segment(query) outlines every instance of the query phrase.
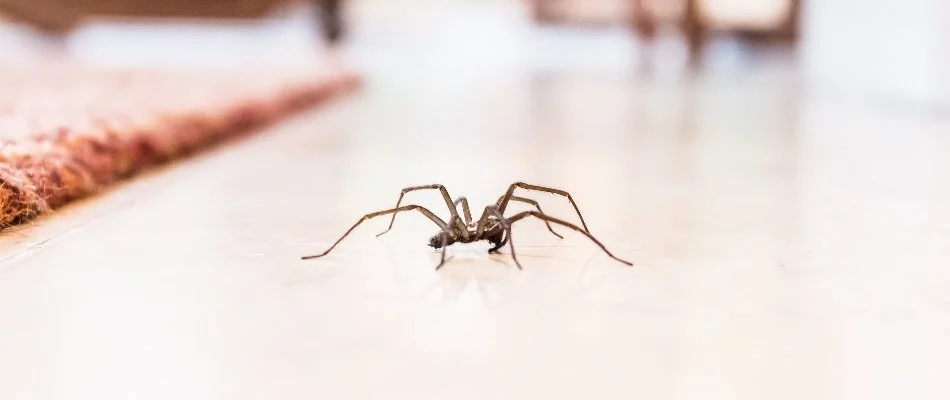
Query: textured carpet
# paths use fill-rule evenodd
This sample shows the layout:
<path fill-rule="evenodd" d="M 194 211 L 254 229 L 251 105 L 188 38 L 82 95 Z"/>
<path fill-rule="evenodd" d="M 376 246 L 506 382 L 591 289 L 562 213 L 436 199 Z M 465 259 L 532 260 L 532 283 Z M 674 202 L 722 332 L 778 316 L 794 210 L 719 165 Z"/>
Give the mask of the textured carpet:
<path fill-rule="evenodd" d="M 253 71 L 203 72 L 116 70 L 94 70 L 70 67 L 16 68 L 0 68 L 0 229 L 23 223 L 75 200 L 89 196 L 148 167 L 171 161 L 227 139 L 251 132 L 299 110 L 310 107 L 356 88 L 360 82 L 358 75 L 338 68 L 327 68 L 302 71 Z"/>

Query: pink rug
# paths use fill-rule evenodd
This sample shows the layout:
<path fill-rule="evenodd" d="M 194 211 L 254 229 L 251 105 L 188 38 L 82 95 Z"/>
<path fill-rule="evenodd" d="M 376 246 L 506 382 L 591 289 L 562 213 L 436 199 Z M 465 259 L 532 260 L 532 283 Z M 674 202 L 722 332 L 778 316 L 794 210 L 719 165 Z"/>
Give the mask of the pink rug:
<path fill-rule="evenodd" d="M 0 68 L 0 229 L 23 223 L 75 200 L 91 195 L 150 166 L 171 161 L 224 140 L 254 131 L 299 110 L 311 107 L 357 88 L 361 78 L 355 73 L 335 68 L 294 71 L 261 70 L 233 72 L 108 71 L 66 67 L 34 68 Z"/>

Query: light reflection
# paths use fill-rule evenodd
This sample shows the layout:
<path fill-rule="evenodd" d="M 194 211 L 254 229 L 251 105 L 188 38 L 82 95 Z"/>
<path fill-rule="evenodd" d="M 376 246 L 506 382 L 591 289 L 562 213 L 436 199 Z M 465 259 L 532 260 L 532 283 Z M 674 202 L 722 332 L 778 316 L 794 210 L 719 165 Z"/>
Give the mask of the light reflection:
<path fill-rule="evenodd" d="M 473 351 L 472 343 L 490 343 L 495 329 L 495 315 L 487 310 L 483 289 L 477 281 L 470 279 L 455 283 L 461 286 L 443 285 L 433 290 L 432 296 L 443 301 L 427 303 L 415 313 L 413 339 L 423 348 L 432 349 L 433 355 L 450 360 L 456 357 L 465 358 L 465 354 Z"/>

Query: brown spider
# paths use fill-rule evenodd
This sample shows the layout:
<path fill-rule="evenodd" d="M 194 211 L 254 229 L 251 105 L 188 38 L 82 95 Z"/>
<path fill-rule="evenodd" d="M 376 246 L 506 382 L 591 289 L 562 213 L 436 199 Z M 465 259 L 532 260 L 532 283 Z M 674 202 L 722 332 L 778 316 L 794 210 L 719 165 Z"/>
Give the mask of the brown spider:
<path fill-rule="evenodd" d="M 468 243 L 486 240 L 494 246 L 487 251 L 494 253 L 508 242 L 510 245 L 512 258 L 520 270 L 522 268 L 516 257 L 513 242 L 511 238 L 511 224 L 528 216 L 533 216 L 544 221 L 550 232 L 560 238 L 564 238 L 554 231 L 550 224 L 551 222 L 562 225 L 584 234 L 612 258 L 627 265 L 634 264 L 614 256 L 604 245 L 591 235 L 577 206 L 570 194 L 566 191 L 519 182 L 511 184 L 506 193 L 497 200 L 495 204 L 486 207 L 481 217 L 477 222 L 473 222 L 467 199 L 461 196 L 453 202 L 445 186 L 437 184 L 403 188 L 395 208 L 371 213 L 363 216 L 328 249 L 320 254 L 301 257 L 305 260 L 321 257 L 327 254 L 359 225 L 364 221 L 387 214 L 393 214 L 389 227 L 375 236 L 379 237 L 391 230 L 397 213 L 403 211 L 418 210 L 440 227 L 441 231 L 429 239 L 429 246 L 438 249 L 443 249 L 441 259 L 436 271 L 445 264 L 445 247 L 455 243 Z M 537 201 L 512 195 L 516 188 L 540 191 L 565 196 L 572 204 L 580 219 L 583 229 L 571 223 L 544 214 Z M 406 193 L 426 189 L 439 189 L 451 214 L 449 221 L 445 222 L 429 210 L 419 205 L 400 205 Z M 518 201 L 534 206 L 538 211 L 525 211 L 508 218 L 503 216 L 509 201 Z M 464 220 L 459 216 L 457 207 L 460 202 L 463 208 Z"/>

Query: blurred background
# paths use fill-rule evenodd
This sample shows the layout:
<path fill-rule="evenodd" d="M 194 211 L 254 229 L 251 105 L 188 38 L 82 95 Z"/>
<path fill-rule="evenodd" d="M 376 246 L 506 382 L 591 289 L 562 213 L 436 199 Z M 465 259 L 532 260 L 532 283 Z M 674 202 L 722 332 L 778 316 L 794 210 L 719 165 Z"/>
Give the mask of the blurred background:
<path fill-rule="evenodd" d="M 938 0 L 825 0 L 390 0 L 220 0 L 216 1 L 78 0 L 0 0 L 0 54 L 6 63 L 51 56 L 100 65 L 192 66 L 230 67 L 256 63 L 311 62 L 313 58 L 342 52 L 363 69 L 422 68 L 453 68 L 457 69 L 595 67 L 618 68 L 628 72 L 647 66 L 658 72 L 682 71 L 748 64 L 751 60 L 778 60 L 828 91 L 902 101 L 930 107 L 946 102 L 948 88 L 941 74 L 948 59 L 941 19 L 949 12 Z"/>
<path fill-rule="evenodd" d="M 388 383 L 377 394 L 412 391 L 446 397 L 450 390 L 468 391 L 473 400 L 543 389 L 547 398 L 638 392 L 675 398 L 900 398 L 945 387 L 950 353 L 950 273 L 950 178 L 948 124 L 939 116 L 949 101 L 950 3 L 944 0 L 209 0 L 0 0 L 0 64 L 64 62 L 106 67 L 198 69 L 285 65 L 304 68 L 337 59 L 365 75 L 365 85 L 346 101 L 313 111 L 253 141 L 157 179 L 135 203 L 27 258 L 37 268 L 12 268 L 0 288 L 9 298 L 5 331 L 32 344 L 11 362 L 0 363 L 0 386 L 47 388 L 46 380 L 20 378 L 31 371 L 63 370 L 66 398 L 102 398 L 95 383 L 148 387 L 156 398 L 182 397 L 147 377 L 163 365 L 169 381 L 206 389 L 205 375 L 258 396 L 263 390 L 284 394 L 319 383 L 348 393 L 372 378 Z M 434 228 L 423 218 L 400 217 L 398 232 L 379 242 L 367 226 L 325 263 L 301 263 L 297 257 L 323 248 L 359 215 L 392 205 L 402 187 L 440 182 L 475 205 L 489 204 L 518 179 L 571 190 L 599 239 L 638 267 L 618 267 L 581 237 L 556 242 L 539 223 L 517 240 L 524 273 L 484 259 L 484 252 L 459 252 L 451 267 L 434 272 L 435 254 L 421 242 Z M 418 194 L 412 201 L 444 213 L 439 196 Z M 546 201 L 545 213 L 574 216 L 565 201 Z M 155 320 L 134 310 L 137 305 L 161 314 Z M 156 344 L 141 352 L 120 353 L 141 343 Z M 37 331 L 61 340 L 51 347 Z"/>

